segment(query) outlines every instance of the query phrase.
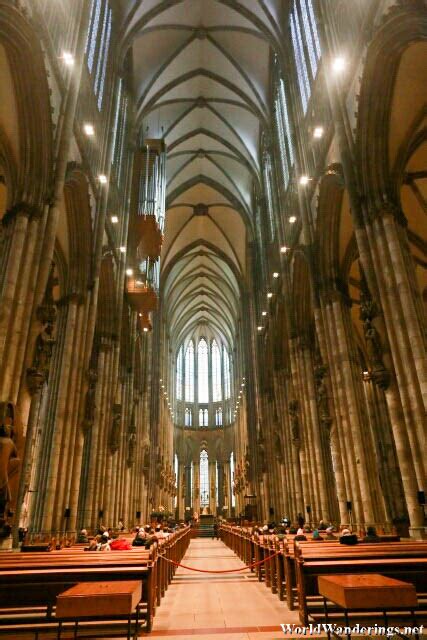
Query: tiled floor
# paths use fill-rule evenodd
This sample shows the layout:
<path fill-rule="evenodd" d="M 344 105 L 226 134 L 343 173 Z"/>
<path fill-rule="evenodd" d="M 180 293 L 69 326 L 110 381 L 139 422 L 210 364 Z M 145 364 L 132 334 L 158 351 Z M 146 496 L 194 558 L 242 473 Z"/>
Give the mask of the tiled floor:
<path fill-rule="evenodd" d="M 194 572 L 187 569 L 179 568 L 155 616 L 153 631 L 148 637 L 157 637 L 165 640 L 190 637 L 195 640 L 273 640 L 286 637 L 280 627 L 280 623 L 298 623 L 298 613 L 289 611 L 286 606 L 247 570 L 238 573 L 226 574 L 207 574 Z M 193 539 L 182 563 L 195 568 L 220 570 L 241 568 L 244 564 L 222 542 L 205 539 Z"/>

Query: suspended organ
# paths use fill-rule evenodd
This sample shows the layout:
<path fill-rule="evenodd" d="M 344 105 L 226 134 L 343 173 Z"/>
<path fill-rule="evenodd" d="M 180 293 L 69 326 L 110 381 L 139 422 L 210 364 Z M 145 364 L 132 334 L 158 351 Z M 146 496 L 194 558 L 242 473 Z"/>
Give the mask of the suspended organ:
<path fill-rule="evenodd" d="M 166 191 L 166 152 L 163 140 L 157 139 L 146 139 L 140 148 L 135 153 L 133 168 L 128 248 L 128 267 L 132 268 L 134 274 L 127 278 L 127 293 L 132 306 L 138 313 L 140 327 L 144 331 L 150 331 L 152 327 L 150 314 L 157 309 L 160 271 L 160 256 L 163 238 L 165 215 Z"/>

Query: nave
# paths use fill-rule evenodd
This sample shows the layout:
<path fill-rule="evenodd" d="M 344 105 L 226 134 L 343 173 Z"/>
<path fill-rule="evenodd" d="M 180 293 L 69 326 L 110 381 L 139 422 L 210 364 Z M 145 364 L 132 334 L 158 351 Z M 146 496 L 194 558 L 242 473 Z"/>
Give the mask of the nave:
<path fill-rule="evenodd" d="M 237 573 L 211 574 L 196 573 L 180 567 L 175 575 L 158 612 L 155 617 L 152 635 L 167 640 L 178 637 L 185 639 L 190 637 L 196 640 L 274 640 L 285 637 L 280 628 L 281 623 L 298 623 L 298 612 L 289 611 L 286 604 L 282 602 L 259 582 L 254 574 L 247 570 Z M 193 538 L 181 564 L 198 569 L 231 570 L 246 566 L 222 541 L 208 538 Z"/>
<path fill-rule="evenodd" d="M 254 535 L 253 549 L 262 554 L 264 531 L 286 529 L 290 582 L 299 557 L 307 571 L 307 588 L 316 589 L 317 561 L 358 576 L 379 549 L 382 572 L 408 580 L 422 600 L 425 583 L 427 389 L 427 122 L 426 118 L 427 12 L 423 0 L 0 0 L 0 541 L 1 587 L 18 614 L 21 599 L 50 612 L 61 589 L 73 588 L 72 571 L 50 591 L 36 587 L 35 575 L 43 586 L 77 560 L 78 588 L 86 589 L 94 576 L 120 582 L 122 570 L 144 582 L 147 629 L 172 575 L 162 575 L 157 553 L 177 553 L 174 539 L 210 524 L 236 530 L 229 539 Z M 198 585 L 197 597 L 220 582 L 178 574 L 166 595 Z M 132 549 L 103 553 L 122 536 L 145 545 L 140 559 Z M 223 588 L 260 589 L 250 577 L 223 577 Z M 234 618 L 220 600 L 215 614 L 226 630 Z M 189 610 L 189 630 L 203 619 L 201 611 Z M 154 624 L 169 624 L 163 600 Z M 0 632 L 8 614 L 0 599 Z M 86 554 L 78 544 L 93 544 L 96 553 Z M 352 550 L 334 538 L 354 539 Z M 20 589 L 7 589 L 12 574 Z M 307 533 L 300 550 L 292 542 Z"/>

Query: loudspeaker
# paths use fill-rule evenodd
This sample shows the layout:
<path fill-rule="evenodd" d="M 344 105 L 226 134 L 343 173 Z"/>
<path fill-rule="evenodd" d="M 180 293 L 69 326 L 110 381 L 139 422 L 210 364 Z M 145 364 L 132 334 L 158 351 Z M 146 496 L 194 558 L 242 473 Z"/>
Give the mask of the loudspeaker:
<path fill-rule="evenodd" d="M 103 517 L 104 513 L 104 511 L 103 510 L 99 510 L 98 517 L 101 518 Z"/>
<path fill-rule="evenodd" d="M 64 518 L 69 518 L 71 515 L 71 510 L 70 508 L 66 508 L 64 512 Z"/>
<path fill-rule="evenodd" d="M 421 490 L 417 492 L 417 496 L 419 505 L 424 506 L 426 503 L 425 492 Z"/>
<path fill-rule="evenodd" d="M 136 511 L 136 517 L 138 520 L 141 516 L 141 511 Z"/>
<path fill-rule="evenodd" d="M 275 508 L 271 507 L 269 509 L 269 515 L 273 516 L 274 514 L 274 509 Z"/>
<path fill-rule="evenodd" d="M 347 511 L 352 511 L 352 503 L 351 501 L 347 501 L 346 503 L 347 509 Z"/>
<path fill-rule="evenodd" d="M 307 504 L 306 509 L 307 514 L 310 514 L 311 512 L 311 507 L 312 506 L 308 505 Z"/>

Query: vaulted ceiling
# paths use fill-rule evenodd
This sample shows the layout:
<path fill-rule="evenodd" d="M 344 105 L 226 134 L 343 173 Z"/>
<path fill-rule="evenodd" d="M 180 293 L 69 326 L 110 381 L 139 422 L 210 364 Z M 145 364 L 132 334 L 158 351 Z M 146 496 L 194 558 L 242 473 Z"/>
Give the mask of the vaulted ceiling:
<path fill-rule="evenodd" d="M 239 301 L 241 288 L 247 273 L 247 246 L 252 237 L 252 206 L 254 189 L 260 182 L 260 137 L 262 129 L 269 121 L 269 91 L 271 60 L 274 52 L 280 50 L 281 35 L 279 27 L 283 0 L 125 0 L 125 20 L 122 31 L 123 50 L 131 49 L 138 123 L 148 138 L 165 137 L 168 153 L 167 169 L 168 179 L 166 229 L 162 257 L 162 287 L 165 317 L 173 341 L 177 344 L 197 323 L 213 323 L 231 347 L 240 308 Z"/>

